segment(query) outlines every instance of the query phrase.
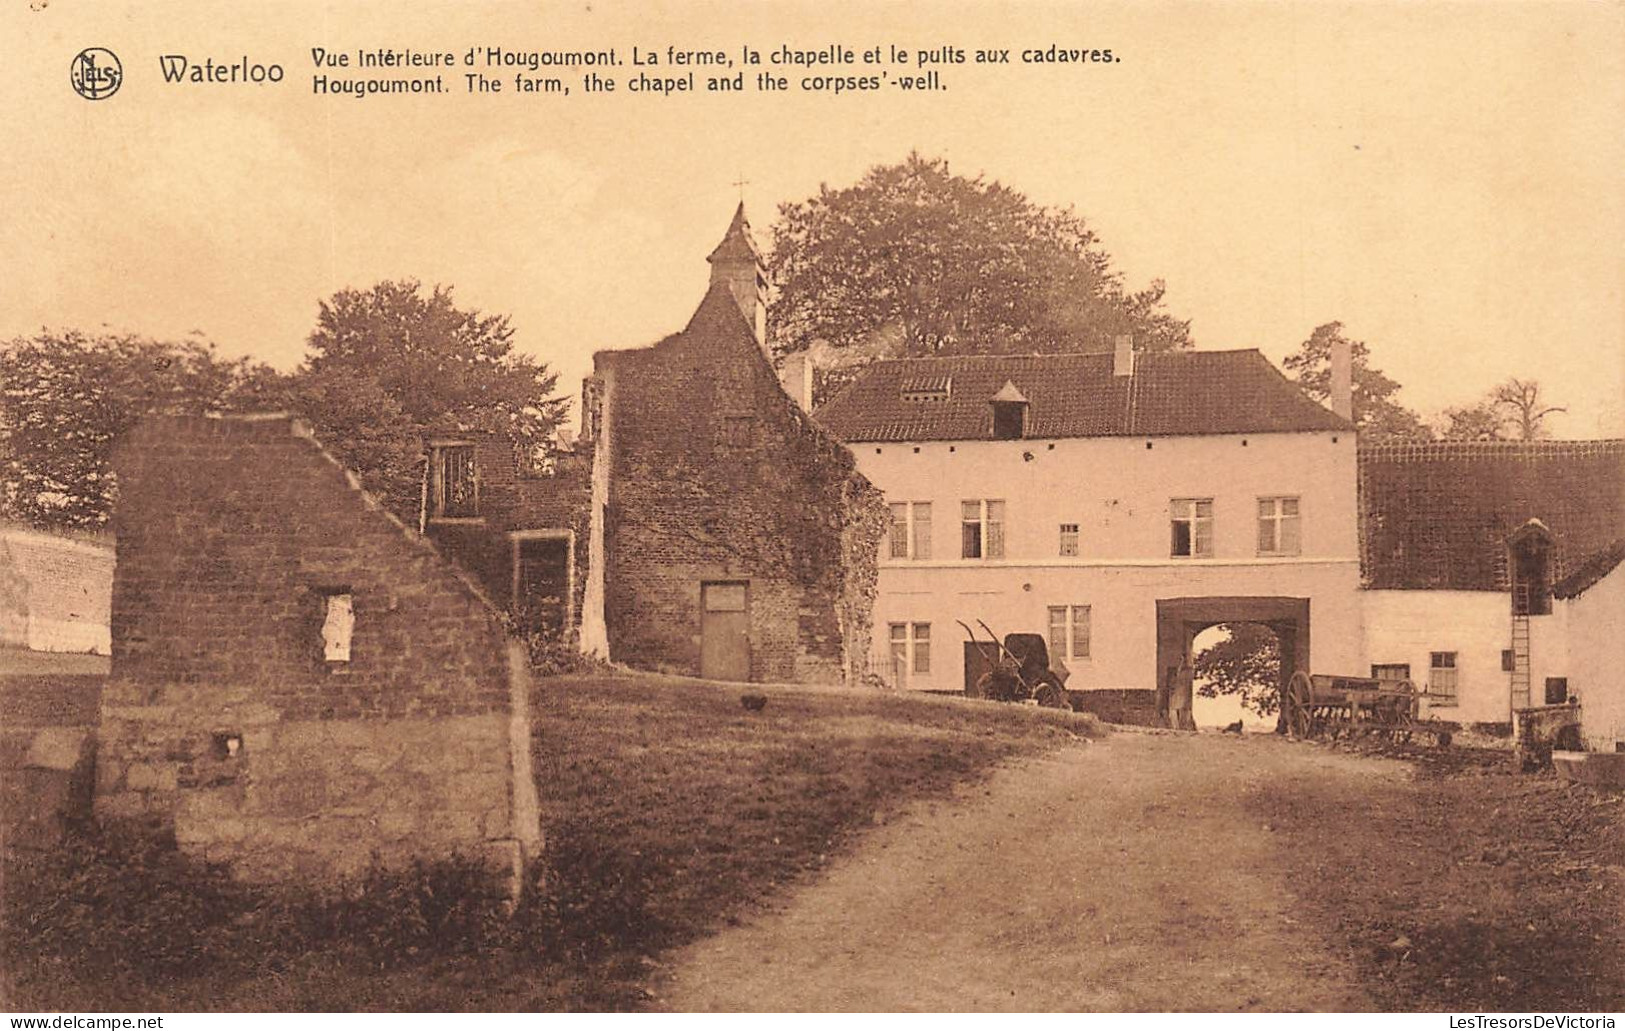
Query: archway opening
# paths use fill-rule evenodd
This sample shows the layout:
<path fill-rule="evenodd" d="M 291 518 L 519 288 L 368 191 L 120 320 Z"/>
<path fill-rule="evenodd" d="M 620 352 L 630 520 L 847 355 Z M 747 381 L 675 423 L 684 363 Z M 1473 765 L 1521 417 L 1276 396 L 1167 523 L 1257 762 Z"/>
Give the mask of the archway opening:
<path fill-rule="evenodd" d="M 1198 728 L 1232 728 L 1238 725 L 1243 732 L 1273 733 L 1277 727 L 1283 669 L 1280 637 L 1267 623 L 1239 621 L 1211 625 L 1198 632 L 1192 642 L 1195 677 L 1193 716 Z"/>

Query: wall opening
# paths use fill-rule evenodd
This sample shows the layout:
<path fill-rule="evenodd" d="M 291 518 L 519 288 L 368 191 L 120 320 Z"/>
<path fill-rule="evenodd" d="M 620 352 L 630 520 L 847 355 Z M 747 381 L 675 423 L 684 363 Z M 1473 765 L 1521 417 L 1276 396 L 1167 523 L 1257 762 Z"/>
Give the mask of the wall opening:
<path fill-rule="evenodd" d="M 511 610 L 517 627 L 523 634 L 564 635 L 573 623 L 574 578 L 573 533 L 569 531 L 518 531 L 513 536 L 513 564 Z"/>
<path fill-rule="evenodd" d="M 1202 629 L 1193 639 L 1192 648 L 1196 679 L 1193 713 L 1197 727 L 1231 727 L 1238 723 L 1245 732 L 1274 732 L 1282 678 L 1279 636 L 1266 624 L 1254 622 L 1219 623 Z"/>

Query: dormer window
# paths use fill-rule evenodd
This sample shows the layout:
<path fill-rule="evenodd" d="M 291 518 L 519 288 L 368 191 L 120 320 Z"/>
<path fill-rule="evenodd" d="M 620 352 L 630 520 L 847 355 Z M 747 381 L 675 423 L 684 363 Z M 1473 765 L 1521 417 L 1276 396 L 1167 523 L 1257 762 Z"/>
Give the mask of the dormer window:
<path fill-rule="evenodd" d="M 1531 520 L 1509 537 L 1508 546 L 1510 555 L 1513 613 L 1517 615 L 1546 615 L 1552 612 L 1551 576 L 1552 534 L 1539 520 Z"/>
<path fill-rule="evenodd" d="M 991 401 L 993 412 L 993 438 L 1001 440 L 1021 439 L 1026 436 L 1029 402 L 1012 381 L 1007 381 Z"/>
<path fill-rule="evenodd" d="M 945 402 L 951 399 L 952 383 L 951 376 L 945 375 L 906 378 L 900 385 L 900 396 L 902 401 L 912 403 L 924 403 Z"/>
<path fill-rule="evenodd" d="M 474 447 L 471 443 L 449 442 L 431 445 L 430 484 L 430 513 L 432 517 L 446 519 L 478 517 L 478 486 Z"/>

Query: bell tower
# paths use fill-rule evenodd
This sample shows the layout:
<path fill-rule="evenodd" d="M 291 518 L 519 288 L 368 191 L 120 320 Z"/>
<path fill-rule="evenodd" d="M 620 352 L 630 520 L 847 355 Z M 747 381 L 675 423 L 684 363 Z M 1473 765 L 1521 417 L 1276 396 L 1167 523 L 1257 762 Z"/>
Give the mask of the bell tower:
<path fill-rule="evenodd" d="M 749 224 L 741 201 L 722 240 L 706 259 L 711 265 L 711 283 L 724 283 L 731 292 L 743 315 L 752 328 L 759 346 L 766 350 L 766 311 L 767 277 L 761 256 L 751 236 Z"/>

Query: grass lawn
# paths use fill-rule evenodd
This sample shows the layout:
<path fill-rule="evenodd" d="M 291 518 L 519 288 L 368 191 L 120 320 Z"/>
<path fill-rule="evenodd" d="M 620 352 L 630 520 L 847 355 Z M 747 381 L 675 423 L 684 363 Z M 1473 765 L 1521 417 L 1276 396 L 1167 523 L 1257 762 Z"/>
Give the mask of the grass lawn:
<path fill-rule="evenodd" d="M 1062 712 L 940 698 L 808 688 L 755 688 L 646 676 L 551 678 L 538 683 L 535 708 L 536 771 L 552 872 L 542 897 L 581 933 L 573 955 L 541 958 L 523 948 L 493 947 L 476 954 L 428 958 L 386 970 L 372 969 L 337 943 L 286 964 L 243 972 L 201 971 L 176 980 L 123 983 L 27 958 L 7 963 L 0 1005 L 27 1010 L 544 1010 L 637 1008 L 662 953 L 740 917 L 831 860 L 865 830 L 917 799 L 944 796 L 1006 759 L 1043 751 L 1097 728 L 1091 719 Z M 768 695 L 765 710 L 748 713 L 739 702 L 743 690 Z"/>

